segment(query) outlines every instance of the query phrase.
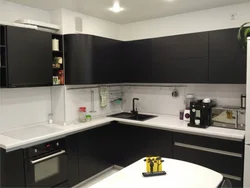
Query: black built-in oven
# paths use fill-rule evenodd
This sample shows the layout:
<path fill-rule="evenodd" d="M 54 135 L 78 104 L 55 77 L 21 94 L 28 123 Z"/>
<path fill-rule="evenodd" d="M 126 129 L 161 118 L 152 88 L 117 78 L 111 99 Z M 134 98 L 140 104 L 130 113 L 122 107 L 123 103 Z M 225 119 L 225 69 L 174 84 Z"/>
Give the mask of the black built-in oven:
<path fill-rule="evenodd" d="M 53 141 L 32 147 L 25 150 L 25 169 L 26 183 L 26 187 L 54 187 L 63 183 L 67 182 L 67 156 L 65 148 L 65 143 L 64 139 L 60 139 L 62 140 Z"/>

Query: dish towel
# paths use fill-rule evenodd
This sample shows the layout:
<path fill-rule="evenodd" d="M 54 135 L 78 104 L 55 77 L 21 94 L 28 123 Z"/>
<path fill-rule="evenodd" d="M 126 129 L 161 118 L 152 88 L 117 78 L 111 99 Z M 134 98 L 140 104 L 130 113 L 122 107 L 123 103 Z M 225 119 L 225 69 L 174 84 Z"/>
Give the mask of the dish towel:
<path fill-rule="evenodd" d="M 107 106 L 108 94 L 108 87 L 100 87 L 100 107 L 104 108 L 105 107 Z"/>

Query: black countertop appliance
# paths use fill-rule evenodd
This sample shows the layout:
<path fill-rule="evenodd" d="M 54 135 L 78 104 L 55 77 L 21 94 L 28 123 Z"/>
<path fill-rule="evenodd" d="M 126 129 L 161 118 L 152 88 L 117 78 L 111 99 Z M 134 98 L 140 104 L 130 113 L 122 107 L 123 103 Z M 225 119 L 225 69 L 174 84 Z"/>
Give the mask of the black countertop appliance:
<path fill-rule="evenodd" d="M 216 106 L 216 103 L 213 101 L 212 101 L 209 103 L 204 103 L 203 100 L 197 100 L 199 101 L 191 102 L 190 105 L 190 123 L 188 123 L 188 126 L 202 128 L 207 128 L 207 127 L 212 125 L 212 108 Z"/>

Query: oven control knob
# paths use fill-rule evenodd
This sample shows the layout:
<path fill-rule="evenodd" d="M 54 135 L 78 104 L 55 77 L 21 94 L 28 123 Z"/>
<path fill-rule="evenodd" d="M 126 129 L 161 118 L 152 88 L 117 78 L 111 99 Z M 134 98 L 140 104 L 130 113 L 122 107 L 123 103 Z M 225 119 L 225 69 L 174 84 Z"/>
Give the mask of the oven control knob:
<path fill-rule="evenodd" d="M 38 152 L 36 148 L 34 151 L 36 154 Z"/>
<path fill-rule="evenodd" d="M 59 146 L 59 142 L 57 142 L 56 145 Z"/>

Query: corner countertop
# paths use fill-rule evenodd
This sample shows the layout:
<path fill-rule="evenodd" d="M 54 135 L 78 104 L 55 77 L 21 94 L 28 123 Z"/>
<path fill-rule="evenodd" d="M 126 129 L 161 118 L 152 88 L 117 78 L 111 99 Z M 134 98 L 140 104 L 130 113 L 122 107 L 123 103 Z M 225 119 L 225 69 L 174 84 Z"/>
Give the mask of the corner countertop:
<path fill-rule="evenodd" d="M 190 127 L 187 126 L 187 122 L 181 120 L 176 116 L 162 115 L 152 114 L 158 116 L 158 117 L 145 121 L 139 121 L 108 117 L 102 117 L 96 118 L 90 122 L 75 124 L 67 125 L 65 126 L 57 124 L 42 124 L 30 126 L 25 126 L 17 129 L 9 130 L 8 129 L 8 133 L 12 133 L 12 131 L 15 131 L 15 136 L 6 136 L 6 131 L 1 133 L 0 134 L 0 148 L 7 150 L 7 152 L 19 149 L 20 148 L 25 148 L 49 141 L 61 138 L 80 132 L 102 126 L 108 124 L 113 121 L 117 121 L 122 124 L 128 124 L 132 125 L 158 129 L 163 130 L 167 130 L 175 132 L 180 132 L 198 135 L 200 135 L 218 138 L 230 140 L 241 141 L 245 138 L 245 131 L 215 127 L 209 127 L 205 129 Z M 43 133 L 39 135 L 34 133 L 41 129 L 41 125 L 45 129 L 49 129 Z M 27 134 L 28 136 L 24 137 L 17 134 Z M 54 129 L 51 133 L 50 129 Z M 31 127 L 33 129 L 28 129 Z"/>
<path fill-rule="evenodd" d="M 155 187 L 164 188 L 168 187 L 175 188 L 193 188 L 197 187 L 208 188 L 214 188 L 219 186 L 223 180 L 223 176 L 219 173 L 207 168 L 194 164 L 174 159 L 162 158 L 164 161 L 162 165 L 162 169 L 168 174 L 164 175 L 155 177 L 143 177 L 142 174 L 146 169 L 146 165 L 143 159 L 140 160 L 134 163 L 114 174 L 97 183 L 89 188 L 101 188 L 105 187 L 114 188 L 140 187 L 149 188 Z"/>

